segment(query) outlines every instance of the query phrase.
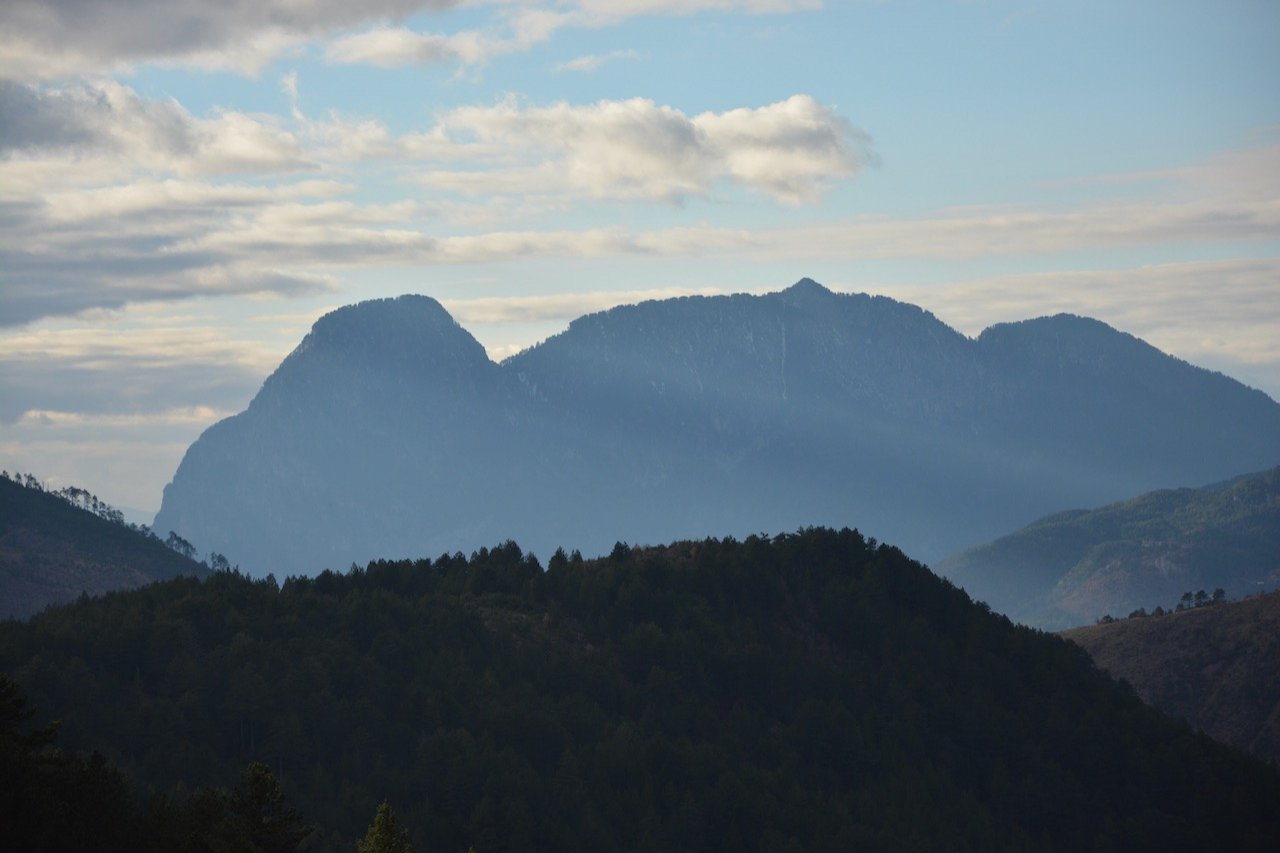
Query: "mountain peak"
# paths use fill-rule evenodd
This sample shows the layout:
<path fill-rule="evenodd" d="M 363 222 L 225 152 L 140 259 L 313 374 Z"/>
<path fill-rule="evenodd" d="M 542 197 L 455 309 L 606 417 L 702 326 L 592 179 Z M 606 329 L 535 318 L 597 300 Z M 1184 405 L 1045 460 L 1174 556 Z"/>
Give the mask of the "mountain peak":
<path fill-rule="evenodd" d="M 783 292 L 793 296 L 827 296 L 832 295 L 832 291 L 821 284 L 810 278 L 806 277 L 801 279 Z"/>
<path fill-rule="evenodd" d="M 338 308 L 325 314 L 314 323 L 310 333 L 319 339 L 329 341 L 354 335 L 359 336 L 362 331 L 376 330 L 380 337 L 398 330 L 417 333 L 428 330 L 444 330 L 458 325 L 438 301 L 428 296 L 417 294 L 406 294 L 397 297 L 368 300 Z"/>
<path fill-rule="evenodd" d="M 360 356 L 399 362 L 427 357 L 436 361 L 440 354 L 450 353 L 452 358 L 488 362 L 483 347 L 434 299 L 420 294 L 406 294 L 397 297 L 368 300 L 336 309 L 320 317 L 291 357 L 310 352 L 327 352 L 344 357 Z"/>

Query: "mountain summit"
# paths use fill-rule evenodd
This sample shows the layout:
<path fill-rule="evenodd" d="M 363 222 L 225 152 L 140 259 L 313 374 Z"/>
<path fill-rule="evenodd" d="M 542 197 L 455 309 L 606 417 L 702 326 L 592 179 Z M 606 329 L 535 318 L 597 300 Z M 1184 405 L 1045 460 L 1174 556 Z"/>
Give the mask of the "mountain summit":
<path fill-rule="evenodd" d="M 436 301 L 418 295 L 363 303 L 327 314 L 270 378 L 245 412 L 214 425 L 192 445 L 167 489 L 156 523 L 257 572 L 310 573 L 371 558 L 451 553 L 514 538 L 545 556 L 562 543 L 604 553 L 619 539 L 634 542 L 794 529 L 804 525 L 856 526 L 928 560 L 980 543 L 1062 508 L 1095 506 L 1155 488 L 1219 480 L 1280 463 L 1280 404 L 1224 376 L 1191 366 L 1097 321 L 1063 315 L 995 326 L 971 340 L 916 306 L 877 296 L 835 293 L 807 278 L 776 294 L 674 298 L 625 306 L 575 319 L 563 332 L 497 365 Z"/>

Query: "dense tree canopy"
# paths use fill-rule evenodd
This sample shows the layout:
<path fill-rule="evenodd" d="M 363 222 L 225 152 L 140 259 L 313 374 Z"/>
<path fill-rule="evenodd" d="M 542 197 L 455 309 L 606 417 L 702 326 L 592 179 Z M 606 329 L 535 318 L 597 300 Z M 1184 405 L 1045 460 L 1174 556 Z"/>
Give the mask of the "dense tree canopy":
<path fill-rule="evenodd" d="M 1275 772 L 1145 707 L 1128 688 L 1098 672 L 1081 649 L 1054 637 L 1010 624 L 896 550 L 849 531 L 818 530 L 783 536 L 681 543 L 663 548 L 617 547 L 609 558 L 588 561 L 558 553 L 547 570 L 513 543 L 429 560 L 389 562 L 278 584 L 223 570 L 207 580 L 179 579 L 47 611 L 29 622 L 0 624 L 0 670 L 13 673 L 41 706 L 60 714 L 68 746 L 100 749 L 149 791 L 232 778 L 252 760 L 268 764 L 301 812 L 317 825 L 313 849 L 352 850 L 385 798 L 393 802 L 416 850 L 626 849 L 1273 849 L 1280 840 L 1280 783 Z"/>

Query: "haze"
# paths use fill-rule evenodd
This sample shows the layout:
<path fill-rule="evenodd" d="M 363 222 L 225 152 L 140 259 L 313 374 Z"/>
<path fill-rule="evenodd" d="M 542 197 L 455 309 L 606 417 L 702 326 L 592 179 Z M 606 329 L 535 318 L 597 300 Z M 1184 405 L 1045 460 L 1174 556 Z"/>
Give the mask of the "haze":
<path fill-rule="evenodd" d="M 5 468 L 38 472 L 53 486 L 81 483 L 116 505 L 154 512 L 185 448 L 210 424 L 241 409 L 319 315 L 340 305 L 414 291 L 435 297 L 498 359 L 517 353 L 587 312 L 649 297 L 776 290 L 807 274 L 835 290 L 877 293 L 918 304 L 970 336 L 991 323 L 1065 312 L 1096 317 L 1177 356 L 1280 397 L 1280 98 L 1280 8 L 1273 3 L 844 3 L 785 0 L 502 2 L 182 2 L 11 0 L 0 8 L 0 449 Z"/>

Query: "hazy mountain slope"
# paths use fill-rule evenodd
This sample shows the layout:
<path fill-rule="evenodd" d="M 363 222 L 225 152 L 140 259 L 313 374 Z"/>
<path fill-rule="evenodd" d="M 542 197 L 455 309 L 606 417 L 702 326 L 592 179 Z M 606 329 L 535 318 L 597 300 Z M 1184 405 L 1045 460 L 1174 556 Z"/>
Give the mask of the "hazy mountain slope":
<path fill-rule="evenodd" d="M 1277 404 L 1264 394 L 1165 354 L 1146 343 L 1095 320 L 1067 314 L 990 327 L 977 339 L 989 380 L 991 438 L 1011 452 L 1035 461 L 1051 482 L 1078 480 L 1082 499 L 1100 477 L 1109 479 L 1119 498 L 1161 487 L 1177 487 L 1220 480 L 1280 463 L 1280 442 L 1273 425 Z M 1082 500 L 1057 507 L 1097 505 Z"/>
<path fill-rule="evenodd" d="M 993 328 L 971 341 L 918 308 L 881 297 L 836 294 L 806 279 L 779 294 L 670 299 L 580 317 L 564 332 L 496 366 L 434 300 L 411 296 L 350 306 L 325 317 L 265 385 L 247 411 L 212 427 L 191 447 L 167 489 L 156 525 L 177 530 L 203 549 L 218 549 L 253 571 L 308 572 L 383 555 L 439 554 L 514 537 L 544 555 L 566 541 L 600 554 L 620 538 L 633 543 L 849 523 L 931 560 L 1069 505 L 1095 505 L 1146 489 L 1231 476 L 1280 462 L 1280 406 L 1255 390 L 1173 359 L 1098 322 L 1063 316 Z"/>
<path fill-rule="evenodd" d="M 414 554 L 451 550 L 461 531 L 484 520 L 486 494 L 499 484 L 481 481 L 500 446 L 497 436 L 502 425 L 496 371 L 482 347 L 431 298 L 408 296 L 345 307 L 325 316 L 267 380 L 246 411 L 212 426 L 189 450 L 166 493 L 157 528 L 186 531 L 201 548 L 221 542 L 234 561 L 257 570 L 293 571 L 345 565 L 373 553 Z"/>
<path fill-rule="evenodd" d="M 25 618 L 50 605 L 72 601 L 83 592 L 93 595 L 140 586 L 153 581 L 183 575 L 206 576 L 209 570 L 149 537 L 71 505 L 59 497 L 20 485 L 0 476 L 0 618 Z"/>
<path fill-rule="evenodd" d="M 1018 532 L 944 560 L 936 568 L 1010 617 L 1047 627 L 1086 624 L 1105 614 L 1122 616 L 1139 608 L 1171 607 L 1186 590 L 1222 588 L 1234 597 L 1280 586 L 1280 472 L 1279 468 L 1202 488 L 1157 491 L 1091 511 L 1073 511 L 1045 518 Z"/>
<path fill-rule="evenodd" d="M 1129 682 L 1147 703 L 1185 720 L 1218 739 L 1254 753 L 1280 767 L 1280 591 L 1250 598 L 1153 617 L 1127 619 L 1107 624 L 1076 628 L 1062 635 L 1085 648 L 1100 667 Z"/>
<path fill-rule="evenodd" d="M 545 571 L 511 542 L 466 558 L 374 563 L 363 570 L 277 584 L 222 572 L 204 583 L 177 581 L 41 615 L 28 624 L 0 625 L 0 671 L 13 672 L 36 706 L 62 717 L 61 744 L 99 748 L 146 786 L 192 788 L 233 775 L 250 760 L 269 761 L 295 806 L 320 826 L 319 850 L 350 850 L 379 802 L 389 799 L 420 850 L 1129 850 L 1133 849 L 1274 850 L 1280 838 L 1280 775 L 1142 704 L 1133 692 L 1099 672 L 1081 649 L 1057 637 L 1012 626 L 892 547 L 873 545 L 853 531 L 809 530 L 800 535 L 681 543 L 656 549 L 620 549 L 598 562 L 553 558 Z"/>

